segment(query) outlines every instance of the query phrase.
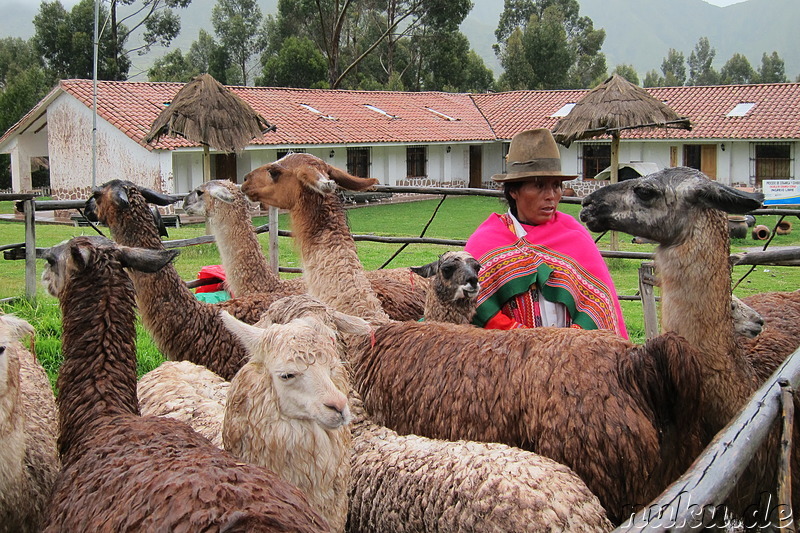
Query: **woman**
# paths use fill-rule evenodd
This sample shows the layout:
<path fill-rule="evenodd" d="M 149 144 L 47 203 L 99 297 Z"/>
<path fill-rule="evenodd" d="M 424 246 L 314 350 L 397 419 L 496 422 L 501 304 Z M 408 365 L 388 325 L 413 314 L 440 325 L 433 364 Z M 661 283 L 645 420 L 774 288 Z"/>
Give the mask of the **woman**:
<path fill-rule="evenodd" d="M 478 297 L 478 309 L 473 322 L 478 326 L 495 329 L 550 326 L 590 329 L 610 329 L 628 338 L 614 285 L 605 263 L 587 230 L 572 217 L 556 210 L 562 195 L 562 182 L 577 176 L 561 174 L 559 150 L 549 130 L 537 129 L 519 133 L 512 139 L 508 155 L 508 173 L 492 176 L 493 180 L 501 184 L 510 210 L 503 214 L 493 214 L 477 228 L 468 240 L 465 249 L 478 259 L 482 266 L 480 277 L 481 290 Z"/>

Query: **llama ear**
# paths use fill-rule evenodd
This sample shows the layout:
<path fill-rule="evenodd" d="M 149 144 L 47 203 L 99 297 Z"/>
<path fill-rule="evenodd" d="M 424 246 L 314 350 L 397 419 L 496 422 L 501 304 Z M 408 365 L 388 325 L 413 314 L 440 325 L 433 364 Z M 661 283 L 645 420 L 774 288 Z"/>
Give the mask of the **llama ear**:
<path fill-rule="evenodd" d="M 150 210 L 152 215 L 157 229 L 160 236 L 165 237 L 169 237 L 168 232 L 166 227 L 163 221 L 161 214 L 157 208 L 151 205 Z"/>
<path fill-rule="evenodd" d="M 325 174 L 310 166 L 307 166 L 299 171 L 299 175 L 301 182 L 305 183 L 307 187 L 320 194 L 324 195 L 335 191 L 336 187 L 336 183 L 328 178 Z"/>
<path fill-rule="evenodd" d="M 150 203 L 161 206 L 165 206 L 170 205 L 178 200 L 178 199 L 152 190 L 144 187 L 138 189 L 143 197 Z"/>
<path fill-rule="evenodd" d="M 85 268 L 89 261 L 91 257 L 91 250 L 87 247 L 80 244 L 74 244 L 69 247 L 70 255 L 74 264 L 81 270 Z"/>
<path fill-rule="evenodd" d="M 339 332 L 360 335 L 368 335 L 371 333 L 372 329 L 369 322 L 359 317 L 345 314 L 334 310 L 332 314 L 335 326 Z"/>
<path fill-rule="evenodd" d="M 121 207 L 126 208 L 130 206 L 130 203 L 127 192 L 123 187 L 113 187 L 113 196 L 115 200 L 115 203 Z"/>
<path fill-rule="evenodd" d="M 149 273 L 153 273 L 160 270 L 173 260 L 179 254 L 179 250 L 156 250 L 150 249 L 119 246 L 121 264 L 125 267 L 142 272 Z"/>
<path fill-rule="evenodd" d="M 364 191 L 377 184 L 378 180 L 374 178 L 365 179 L 351 175 L 335 167 L 328 165 L 328 176 L 342 188 L 352 191 Z"/>
<path fill-rule="evenodd" d="M 25 320 L 12 315 L 0 315 L 0 324 L 9 329 L 9 332 L 12 339 L 20 339 L 26 336 L 35 334 L 35 331 L 32 325 Z"/>
<path fill-rule="evenodd" d="M 253 326 L 243 322 L 237 319 L 224 310 L 221 310 L 220 316 L 225 327 L 236 337 L 240 340 L 247 351 L 251 354 L 261 353 L 268 330 Z"/>
<path fill-rule="evenodd" d="M 764 197 L 762 193 L 751 193 L 738 190 L 731 187 L 714 182 L 709 181 L 706 186 L 702 188 L 698 197 L 700 202 L 709 207 L 717 209 L 733 214 L 744 214 L 761 207 Z"/>
<path fill-rule="evenodd" d="M 235 201 L 236 197 L 229 189 L 218 183 L 214 183 L 213 181 L 208 183 L 206 191 L 213 197 L 221 201 L 229 204 Z"/>
<path fill-rule="evenodd" d="M 414 266 L 410 267 L 411 271 L 425 278 L 429 278 L 435 275 L 438 270 L 439 261 L 437 260 L 432 262 L 425 265 L 419 266 Z"/>

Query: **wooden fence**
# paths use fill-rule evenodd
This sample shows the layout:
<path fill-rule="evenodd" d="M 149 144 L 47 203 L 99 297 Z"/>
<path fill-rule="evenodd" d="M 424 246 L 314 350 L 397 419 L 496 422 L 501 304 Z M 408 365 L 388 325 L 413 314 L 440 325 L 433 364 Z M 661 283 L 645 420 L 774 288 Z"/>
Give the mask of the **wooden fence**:
<path fill-rule="evenodd" d="M 781 462 L 782 474 L 778 489 L 778 505 L 791 510 L 790 482 L 791 476 L 789 457 L 792 449 L 793 392 L 800 384 L 800 348 L 780 366 L 769 380 L 757 391 L 735 419 L 719 433 L 687 472 L 647 506 L 634 515 L 616 530 L 620 532 L 643 531 L 693 531 L 715 519 L 715 511 L 730 492 L 757 448 L 762 445 L 778 417 L 782 419 Z M 17 200 L 18 210 L 24 213 L 26 242 L 0 246 L 6 259 L 24 259 L 26 263 L 26 296 L 34 297 L 36 285 L 36 259 L 42 250 L 35 247 L 35 212 L 42 211 L 83 208 L 83 201 L 36 201 L 35 195 L 16 195 L 0 194 L 0 200 Z M 640 272 L 640 291 L 644 297 L 626 297 L 643 301 L 648 339 L 658 333 L 655 321 L 655 301 L 652 295 L 652 254 L 637 252 L 601 251 L 602 256 L 637 260 L 646 262 Z M 784 250 L 732 254 L 731 263 L 741 265 L 800 265 L 800 247 Z M 501 192 L 492 190 L 377 186 L 377 191 L 410 194 L 501 196 Z M 415 237 L 384 237 L 368 235 L 354 235 L 355 240 L 394 243 L 424 243 L 463 247 L 466 241 Z M 277 209 L 269 212 L 269 224 L 257 228 L 258 233 L 269 232 L 271 265 L 277 270 L 277 236 L 290 236 L 291 232 L 277 231 Z M 213 235 L 191 239 L 165 242 L 167 249 L 213 242 Z M 782 209 L 761 209 L 751 213 L 758 215 L 800 216 L 800 210 Z M 791 513 L 785 529 L 795 531 Z M 565 197 L 563 203 L 579 203 L 581 199 Z"/>

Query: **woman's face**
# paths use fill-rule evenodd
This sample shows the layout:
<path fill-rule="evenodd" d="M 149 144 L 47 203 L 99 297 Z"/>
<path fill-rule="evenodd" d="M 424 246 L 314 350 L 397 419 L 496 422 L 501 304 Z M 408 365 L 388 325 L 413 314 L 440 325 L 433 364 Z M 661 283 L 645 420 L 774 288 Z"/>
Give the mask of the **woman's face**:
<path fill-rule="evenodd" d="M 540 177 L 524 182 L 519 189 L 509 192 L 515 201 L 517 209 L 517 218 L 522 222 L 535 225 L 543 224 L 553 219 L 555 215 L 557 206 L 562 196 L 562 179 L 554 177 Z"/>

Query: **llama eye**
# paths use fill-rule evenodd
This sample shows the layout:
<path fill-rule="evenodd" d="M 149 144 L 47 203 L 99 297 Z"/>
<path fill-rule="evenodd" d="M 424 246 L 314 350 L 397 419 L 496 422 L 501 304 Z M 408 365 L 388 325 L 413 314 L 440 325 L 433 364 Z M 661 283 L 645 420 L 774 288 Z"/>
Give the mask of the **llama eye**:
<path fill-rule="evenodd" d="M 288 372 L 284 372 L 279 374 L 279 378 L 284 381 L 288 381 L 295 378 L 297 374 Z"/>
<path fill-rule="evenodd" d="M 648 202 L 654 199 L 658 194 L 656 190 L 650 187 L 638 187 L 634 189 L 636 195 L 640 200 L 644 202 Z"/>
<path fill-rule="evenodd" d="M 448 279 L 452 276 L 455 271 L 455 267 L 451 265 L 446 266 L 442 267 L 442 271 L 443 275 L 446 279 Z"/>

